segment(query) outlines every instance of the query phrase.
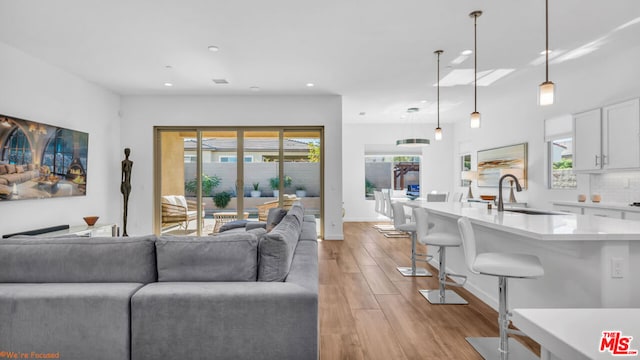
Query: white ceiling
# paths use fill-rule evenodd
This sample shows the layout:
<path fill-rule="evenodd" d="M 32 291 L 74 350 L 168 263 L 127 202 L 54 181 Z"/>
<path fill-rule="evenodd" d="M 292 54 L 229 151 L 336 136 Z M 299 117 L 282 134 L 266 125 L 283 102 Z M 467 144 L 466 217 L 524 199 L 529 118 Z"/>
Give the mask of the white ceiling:
<path fill-rule="evenodd" d="M 453 70 L 473 68 L 472 57 L 459 65 L 447 68 L 463 49 L 473 49 L 473 20 L 467 15 L 475 9 L 485 13 L 478 20 L 478 71 L 500 68 L 516 69 L 512 73 L 488 87 L 479 87 L 479 96 L 487 98 L 525 86 L 535 88 L 544 78 L 544 64 L 533 65 L 544 48 L 544 0 L 454 0 L 444 1 L 422 0 L 329 0 L 315 1 L 293 0 L 109 0 L 50 0 L 28 1 L 0 0 L 0 41 L 120 94 L 222 95 L 338 94 L 343 96 L 343 121 L 347 123 L 376 123 L 434 121 L 436 68 L 434 50 L 443 49 L 441 77 Z M 638 46 L 639 23 L 628 23 L 640 18 L 640 0 L 550 0 L 550 47 L 567 55 L 593 60 L 631 46 Z M 467 117 L 473 108 L 473 86 L 467 85 L 441 88 L 441 121 L 450 122 Z M 568 68 L 575 58 L 551 65 L 551 72 Z M 419 115 L 400 118 L 408 107 L 421 107 Z M 226 78 L 230 84 L 215 85 L 212 78 Z M 220 52 L 207 51 L 209 45 L 219 46 Z M 252 86 L 260 86 L 261 92 L 250 92 Z M 305 87 L 309 81 L 317 85 L 313 88 Z M 163 86 L 166 81 L 174 83 L 173 87 Z"/>

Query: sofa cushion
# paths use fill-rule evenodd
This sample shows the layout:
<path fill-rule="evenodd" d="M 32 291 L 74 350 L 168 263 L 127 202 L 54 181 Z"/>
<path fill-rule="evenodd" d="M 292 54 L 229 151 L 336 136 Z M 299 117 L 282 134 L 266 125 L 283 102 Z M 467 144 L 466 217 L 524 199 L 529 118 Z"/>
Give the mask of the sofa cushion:
<path fill-rule="evenodd" d="M 21 174 L 22 172 L 23 174 L 25 170 L 23 165 L 16 165 L 16 173 Z"/>
<path fill-rule="evenodd" d="M 0 175 L 6 175 L 8 172 L 8 170 L 5 164 L 0 164 Z"/>
<path fill-rule="evenodd" d="M 175 237 L 165 236 L 159 238 L 156 243 L 158 278 L 159 282 L 178 281 L 256 281 L 258 265 L 258 236 L 251 232 L 244 232 L 239 233 L 219 234 L 215 236 L 206 237 L 188 236 Z"/>
<path fill-rule="evenodd" d="M 143 285 L 134 283 L 84 283 L 82 284 L 0 284 L 0 350 L 30 353 L 49 353 L 60 354 L 55 358 L 66 359 L 118 360 L 130 359 L 130 297 Z"/>
<path fill-rule="evenodd" d="M 288 211 L 282 208 L 273 208 L 268 210 L 268 213 L 266 221 L 266 228 L 267 232 L 269 232 L 279 224 L 286 215 Z"/>
<path fill-rule="evenodd" d="M 297 203 L 294 203 L 290 210 L 289 208 L 288 214 L 295 216 L 295 217 L 301 225 L 302 224 L 304 217 L 304 209 L 301 203 L 299 202 L 295 202 Z"/>
<path fill-rule="evenodd" d="M 155 235 L 140 237 L 118 238 L 65 238 L 8 239 L 0 241 L 0 283 L 57 283 L 104 282 L 124 282 L 147 283 L 157 281 L 154 240 Z"/>
<path fill-rule="evenodd" d="M 27 170 L 31 171 L 35 170 L 35 164 L 30 163 L 30 164 L 27 165 Z"/>
<path fill-rule="evenodd" d="M 8 174 L 12 174 L 16 173 L 16 168 L 15 164 L 8 164 L 6 165 L 5 165 Z"/>
<path fill-rule="evenodd" d="M 9 186 L 5 185 L 0 181 L 0 198 L 8 198 L 12 191 L 12 190 Z"/>
<path fill-rule="evenodd" d="M 260 260 L 259 262 L 258 281 L 284 281 L 288 273 L 301 230 L 301 225 L 297 218 L 292 214 L 288 214 L 284 218 L 271 232 L 267 233 L 260 238 L 259 249 Z"/>
<path fill-rule="evenodd" d="M 300 237 L 300 241 L 306 240 L 313 241 L 317 241 L 317 232 L 316 225 L 315 221 L 311 222 L 305 221 L 302 225 L 302 229 Z"/>
<path fill-rule="evenodd" d="M 231 221 L 224 224 L 220 227 L 219 231 L 220 233 L 224 232 L 228 230 L 239 228 L 245 228 L 248 222 L 248 220 L 238 220 L 234 221 Z"/>
<path fill-rule="evenodd" d="M 131 298 L 132 317 L 131 322 L 132 360 L 184 359 L 267 359 L 290 360 L 318 360 L 318 323 L 317 294 L 295 284 L 254 282 L 250 283 L 224 282 L 205 283 L 181 282 L 177 283 L 164 282 L 146 285 Z"/>

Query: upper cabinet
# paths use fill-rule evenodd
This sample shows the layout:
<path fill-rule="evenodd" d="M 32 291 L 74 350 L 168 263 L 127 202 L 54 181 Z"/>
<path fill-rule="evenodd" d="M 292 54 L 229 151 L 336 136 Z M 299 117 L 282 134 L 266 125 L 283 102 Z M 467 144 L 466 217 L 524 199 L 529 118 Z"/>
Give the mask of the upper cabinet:
<path fill-rule="evenodd" d="M 640 99 L 635 99 L 574 115 L 574 171 L 588 172 L 604 170 L 613 170 L 636 169 L 640 168 Z"/>
<path fill-rule="evenodd" d="M 603 107 L 602 113 L 603 119 L 602 133 L 603 163 L 603 169 L 627 169 L 640 167 L 640 99 L 632 100 L 609 106 Z"/>
<path fill-rule="evenodd" d="M 597 109 L 574 115 L 574 157 L 573 171 L 582 171 L 601 170 L 601 165 L 602 150 L 601 143 L 601 110 Z"/>

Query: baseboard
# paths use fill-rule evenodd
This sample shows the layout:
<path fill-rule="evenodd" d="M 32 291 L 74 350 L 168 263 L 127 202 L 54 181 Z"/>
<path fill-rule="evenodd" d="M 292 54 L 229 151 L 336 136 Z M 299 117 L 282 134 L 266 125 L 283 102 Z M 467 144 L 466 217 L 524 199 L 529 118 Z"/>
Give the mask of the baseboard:
<path fill-rule="evenodd" d="M 344 236 L 342 235 L 328 235 L 324 237 L 323 240 L 332 240 L 330 241 L 336 240 L 341 241 L 339 240 L 344 240 Z"/>

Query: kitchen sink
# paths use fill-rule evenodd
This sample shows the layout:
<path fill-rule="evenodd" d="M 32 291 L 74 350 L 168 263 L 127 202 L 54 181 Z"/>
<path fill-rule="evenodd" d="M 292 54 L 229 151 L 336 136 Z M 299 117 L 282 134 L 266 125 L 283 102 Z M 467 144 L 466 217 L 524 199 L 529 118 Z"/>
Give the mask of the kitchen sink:
<path fill-rule="evenodd" d="M 530 215 L 566 215 L 566 213 L 553 211 L 538 210 L 530 209 L 505 209 L 505 211 L 518 213 Z"/>

